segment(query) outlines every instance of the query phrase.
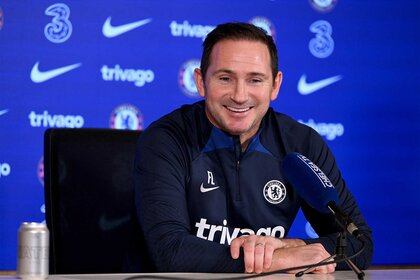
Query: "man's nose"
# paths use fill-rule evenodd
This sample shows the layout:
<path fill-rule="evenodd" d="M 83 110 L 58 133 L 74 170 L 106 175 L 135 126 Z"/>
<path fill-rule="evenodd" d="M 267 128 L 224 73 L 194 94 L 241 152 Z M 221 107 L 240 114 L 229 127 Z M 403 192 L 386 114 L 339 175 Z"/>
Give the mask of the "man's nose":
<path fill-rule="evenodd" d="M 232 95 L 231 99 L 237 103 L 245 103 L 248 99 L 248 94 L 246 85 L 245 81 L 238 81 L 235 86 L 234 91 Z"/>

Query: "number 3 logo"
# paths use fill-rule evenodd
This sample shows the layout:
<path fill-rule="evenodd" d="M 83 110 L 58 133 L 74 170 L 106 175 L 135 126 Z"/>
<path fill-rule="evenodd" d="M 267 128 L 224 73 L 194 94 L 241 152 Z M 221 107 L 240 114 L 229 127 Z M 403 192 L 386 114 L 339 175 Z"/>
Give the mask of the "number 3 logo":
<path fill-rule="evenodd" d="M 58 3 L 50 6 L 45 10 L 45 14 L 53 17 L 51 22 L 46 25 L 44 29 L 44 34 L 48 40 L 54 43 L 62 43 L 69 39 L 71 35 L 72 31 L 72 25 L 69 19 L 70 14 L 70 10 L 68 6 L 62 3 Z"/>
<path fill-rule="evenodd" d="M 311 39 L 309 43 L 309 49 L 312 54 L 313 55 L 318 58 L 325 58 L 331 55 L 334 49 L 334 41 L 331 36 L 332 32 L 332 27 L 329 22 L 323 20 L 319 20 L 311 24 L 309 28 L 311 32 L 315 33 L 315 38 Z"/>

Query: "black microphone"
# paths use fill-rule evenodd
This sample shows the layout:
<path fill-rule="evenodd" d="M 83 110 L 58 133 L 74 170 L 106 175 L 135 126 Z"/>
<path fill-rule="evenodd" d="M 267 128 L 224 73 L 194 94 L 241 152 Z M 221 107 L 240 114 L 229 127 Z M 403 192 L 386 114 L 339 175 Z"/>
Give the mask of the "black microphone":
<path fill-rule="evenodd" d="M 358 239 L 362 238 L 362 235 L 350 217 L 343 212 L 337 206 L 339 199 L 334 186 L 329 179 L 320 168 L 307 158 L 299 153 L 294 152 L 287 154 L 282 163 L 282 168 L 284 175 L 297 192 L 311 207 L 320 212 L 327 213 L 332 212 L 340 226 Z"/>

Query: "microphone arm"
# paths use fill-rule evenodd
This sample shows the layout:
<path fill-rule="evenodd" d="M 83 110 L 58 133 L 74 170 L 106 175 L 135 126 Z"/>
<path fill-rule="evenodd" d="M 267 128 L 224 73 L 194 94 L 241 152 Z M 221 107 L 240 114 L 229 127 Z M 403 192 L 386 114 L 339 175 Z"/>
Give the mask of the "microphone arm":
<path fill-rule="evenodd" d="M 351 260 L 358 255 L 365 249 L 365 243 L 361 238 L 360 241 L 362 245 L 358 252 L 348 258 L 345 254 L 346 242 L 346 231 L 344 228 L 343 231 L 338 233 L 337 238 L 336 250 L 335 254 L 328 257 L 317 264 L 309 265 L 306 269 L 299 272 L 295 274 L 295 277 L 298 278 L 302 276 L 315 267 L 330 264 L 330 260 L 334 260 L 334 264 L 343 261 L 345 261 L 350 268 L 354 271 L 358 278 L 358 279 L 363 280 L 365 275 L 364 272 L 359 269 Z"/>
<path fill-rule="evenodd" d="M 332 201 L 327 204 L 327 208 L 333 213 L 337 222 L 340 226 L 343 229 L 348 231 L 348 232 L 359 240 L 361 240 L 363 237 L 358 228 L 354 223 L 352 219 L 341 210 L 336 205 L 334 201 Z"/>

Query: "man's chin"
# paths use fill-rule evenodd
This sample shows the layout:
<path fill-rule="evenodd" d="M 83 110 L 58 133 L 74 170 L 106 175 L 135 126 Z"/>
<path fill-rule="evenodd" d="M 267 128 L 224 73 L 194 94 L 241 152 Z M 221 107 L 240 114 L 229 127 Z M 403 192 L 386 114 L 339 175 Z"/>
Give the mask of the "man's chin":
<path fill-rule="evenodd" d="M 235 136 L 239 136 L 245 133 L 249 130 L 249 128 L 237 127 L 226 127 L 221 130 L 223 130 L 229 134 Z"/>

